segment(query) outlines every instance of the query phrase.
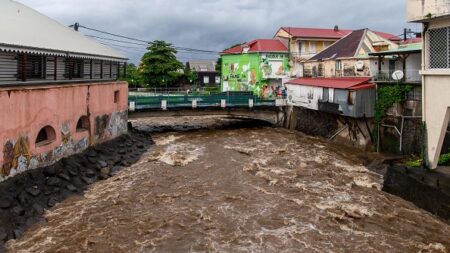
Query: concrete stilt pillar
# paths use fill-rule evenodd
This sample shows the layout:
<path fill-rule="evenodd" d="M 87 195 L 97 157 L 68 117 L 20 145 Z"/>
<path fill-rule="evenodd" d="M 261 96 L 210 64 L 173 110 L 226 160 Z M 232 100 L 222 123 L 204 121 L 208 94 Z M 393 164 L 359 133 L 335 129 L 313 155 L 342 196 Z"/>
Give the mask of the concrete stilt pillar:
<path fill-rule="evenodd" d="M 427 139 L 427 164 L 430 169 L 436 169 L 438 165 L 438 161 L 446 134 L 446 132 L 450 116 L 450 107 L 442 108 L 433 108 L 434 113 L 428 113 L 426 117 Z"/>

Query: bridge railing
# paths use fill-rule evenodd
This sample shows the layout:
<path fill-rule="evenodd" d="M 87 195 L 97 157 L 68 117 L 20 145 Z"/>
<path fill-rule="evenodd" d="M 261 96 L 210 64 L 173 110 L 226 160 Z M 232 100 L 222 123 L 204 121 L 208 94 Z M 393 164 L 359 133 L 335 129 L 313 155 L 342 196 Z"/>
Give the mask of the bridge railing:
<path fill-rule="evenodd" d="M 212 93 L 209 95 L 197 95 L 193 94 L 189 95 L 156 95 L 136 94 L 130 93 L 129 98 L 130 105 L 132 103 L 135 110 L 151 109 L 190 108 L 194 107 L 198 108 L 215 107 L 242 107 L 265 106 L 275 106 L 276 104 L 275 99 L 266 99 L 257 97 L 250 92 L 223 92 L 219 93 Z"/>

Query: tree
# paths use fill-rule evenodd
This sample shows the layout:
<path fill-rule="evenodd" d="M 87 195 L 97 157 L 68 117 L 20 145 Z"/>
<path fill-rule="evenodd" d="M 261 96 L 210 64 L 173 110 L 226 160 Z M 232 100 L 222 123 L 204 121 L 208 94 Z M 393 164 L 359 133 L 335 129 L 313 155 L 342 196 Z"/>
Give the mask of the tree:
<path fill-rule="evenodd" d="M 127 68 L 126 75 L 124 79 L 124 80 L 128 82 L 129 86 L 132 87 L 141 86 L 143 83 L 143 79 L 136 66 L 132 63 L 128 64 L 127 63 Z"/>
<path fill-rule="evenodd" d="M 220 75 L 221 75 L 222 59 L 220 56 L 217 60 L 215 68 L 216 72 Z"/>
<path fill-rule="evenodd" d="M 148 52 L 144 54 L 142 58 L 141 63 L 139 70 L 145 82 L 151 86 L 163 86 L 168 84 L 178 79 L 182 74 L 179 70 L 183 68 L 183 64 L 177 60 L 176 56 L 177 50 L 173 48 L 171 44 L 163 41 L 157 40 L 150 44 L 148 48 Z"/>
<path fill-rule="evenodd" d="M 198 75 L 196 71 L 191 69 L 190 67 L 186 65 L 184 72 L 184 75 L 185 77 L 190 83 L 191 84 L 195 83 L 198 79 Z"/>

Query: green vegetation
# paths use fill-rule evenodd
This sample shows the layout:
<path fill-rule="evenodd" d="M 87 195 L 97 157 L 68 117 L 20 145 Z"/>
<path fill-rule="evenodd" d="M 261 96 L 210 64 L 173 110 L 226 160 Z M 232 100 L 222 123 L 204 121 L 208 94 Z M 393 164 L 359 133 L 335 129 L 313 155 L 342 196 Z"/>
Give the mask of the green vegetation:
<path fill-rule="evenodd" d="M 409 85 L 403 85 L 397 84 L 399 85 L 387 85 L 378 87 L 378 98 L 376 103 L 375 112 L 375 122 L 379 124 L 386 115 L 386 111 L 390 108 L 396 103 L 399 103 L 405 101 L 405 93 L 411 90 L 413 88 Z"/>
<path fill-rule="evenodd" d="M 379 86 L 377 90 L 377 100 L 375 108 L 375 127 L 373 133 L 375 143 L 377 143 L 378 137 L 378 126 L 386 115 L 387 110 L 397 103 L 403 102 L 405 99 L 405 93 L 411 90 L 413 88 L 409 85 L 396 84 L 398 85 L 389 85 Z"/>
<path fill-rule="evenodd" d="M 151 87 L 162 87 L 167 85 L 179 79 L 183 75 L 181 71 L 179 71 L 183 69 L 183 64 L 179 61 L 178 61 L 176 56 L 177 50 L 173 48 L 171 44 L 166 42 L 157 40 L 150 44 L 148 48 L 149 51 L 142 56 L 141 64 L 139 70 L 146 84 L 147 84 Z"/>
<path fill-rule="evenodd" d="M 184 74 L 185 78 L 192 84 L 195 83 L 198 79 L 198 75 L 196 71 L 195 70 L 191 70 L 187 65 L 184 70 Z"/>
<path fill-rule="evenodd" d="M 144 82 L 143 83 L 143 79 L 139 72 L 139 71 L 136 66 L 132 63 L 127 65 L 126 77 L 124 78 L 122 78 L 122 80 L 127 81 L 130 87 L 141 87 L 141 86 Z"/>
<path fill-rule="evenodd" d="M 215 69 L 219 76 L 221 76 L 221 72 L 222 72 L 221 68 L 222 64 L 222 57 L 219 57 L 217 60 L 216 64 Z"/>
<path fill-rule="evenodd" d="M 446 153 L 448 154 L 444 154 L 439 157 L 439 160 L 438 164 L 442 166 L 446 166 L 450 165 L 450 153 Z"/>
<path fill-rule="evenodd" d="M 423 160 L 421 159 L 415 159 L 417 160 L 413 160 L 405 162 L 405 165 L 412 168 L 421 168 L 422 166 Z"/>
<path fill-rule="evenodd" d="M 438 164 L 440 166 L 450 166 L 450 153 L 445 153 L 447 154 L 443 154 L 439 157 Z M 423 163 L 423 159 L 415 159 L 417 160 L 413 160 L 405 162 L 405 165 L 409 167 L 416 168 L 421 168 Z"/>

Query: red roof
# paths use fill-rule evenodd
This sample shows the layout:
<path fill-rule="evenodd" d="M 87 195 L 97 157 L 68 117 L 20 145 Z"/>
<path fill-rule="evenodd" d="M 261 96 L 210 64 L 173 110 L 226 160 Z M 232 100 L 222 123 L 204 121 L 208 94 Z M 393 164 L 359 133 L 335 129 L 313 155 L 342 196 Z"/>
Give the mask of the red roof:
<path fill-rule="evenodd" d="M 294 37 L 316 38 L 326 38 L 339 39 L 352 32 L 352 30 L 340 29 L 336 30 L 332 29 L 314 28 L 309 28 L 287 27 L 281 27 L 281 29 L 282 29 L 290 34 Z"/>
<path fill-rule="evenodd" d="M 287 84 L 300 85 L 320 87 L 330 88 L 343 89 L 349 89 L 354 90 L 374 88 L 376 86 L 370 82 L 371 78 L 367 77 L 345 77 L 343 78 L 300 78 L 289 81 Z"/>
<path fill-rule="evenodd" d="M 280 40 L 276 39 L 257 39 L 245 44 L 234 47 L 223 51 L 222 54 L 238 54 L 242 53 L 245 47 L 249 47 L 248 53 L 249 52 L 279 52 L 288 53 L 288 49 Z"/>
<path fill-rule="evenodd" d="M 316 38 L 335 39 L 339 39 L 351 33 L 354 30 L 344 29 L 340 29 L 336 30 L 334 29 L 312 28 L 285 27 L 280 28 L 292 35 L 293 37 Z M 393 41 L 401 41 L 401 37 L 387 33 L 374 31 L 374 33 L 386 39 Z"/>
<path fill-rule="evenodd" d="M 408 39 L 401 42 L 401 44 L 410 44 L 421 43 L 423 41 L 422 38 L 410 38 L 412 39 Z"/>

